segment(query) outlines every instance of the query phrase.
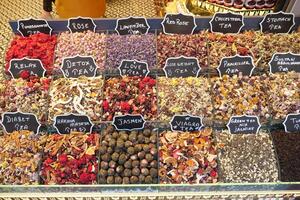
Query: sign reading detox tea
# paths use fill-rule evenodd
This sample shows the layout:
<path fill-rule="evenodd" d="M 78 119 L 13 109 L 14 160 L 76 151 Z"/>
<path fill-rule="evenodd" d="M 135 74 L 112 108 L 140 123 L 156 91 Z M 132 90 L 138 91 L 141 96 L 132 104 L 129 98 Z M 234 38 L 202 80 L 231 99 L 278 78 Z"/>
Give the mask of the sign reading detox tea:
<path fill-rule="evenodd" d="M 200 117 L 188 115 L 175 115 L 170 122 L 172 132 L 173 131 L 198 131 L 203 127 L 202 120 Z"/>
<path fill-rule="evenodd" d="M 289 33 L 294 25 L 295 25 L 295 17 L 293 13 L 285 13 L 281 11 L 277 13 L 270 13 L 266 15 L 260 24 L 261 30 L 264 33 Z"/>
<path fill-rule="evenodd" d="M 249 56 L 245 56 L 235 55 L 237 56 L 229 57 L 225 57 L 221 60 L 220 64 L 217 69 L 219 73 L 220 77 L 221 77 L 224 75 L 229 75 L 231 76 L 236 74 L 240 74 L 240 73 L 245 76 L 251 76 L 253 71 L 255 67 L 253 62 L 253 58 Z"/>
<path fill-rule="evenodd" d="M 176 57 L 168 58 L 163 69 L 165 73 L 168 78 L 177 77 L 198 77 L 198 75 L 201 69 L 198 59 L 194 57 L 190 57 L 180 56 L 181 57 Z"/>
<path fill-rule="evenodd" d="M 272 58 L 270 62 L 269 61 L 270 71 L 271 73 L 282 72 L 289 72 L 291 71 L 300 72 L 300 54 L 286 53 L 275 53 Z"/>
<path fill-rule="evenodd" d="M 92 31 L 95 32 L 96 28 L 96 24 L 94 22 L 92 18 L 80 17 L 76 17 L 78 18 L 69 18 L 68 20 L 68 24 L 67 26 L 69 30 L 73 33 L 78 32 Z"/>
<path fill-rule="evenodd" d="M 215 13 L 215 14 L 210 22 L 210 28 L 211 32 L 217 32 L 226 34 L 227 33 L 239 33 L 242 28 L 244 25 L 244 19 L 242 15 L 240 14 L 234 14 L 230 12 L 228 13 Z"/>
<path fill-rule="evenodd" d="M 296 113 L 298 114 L 288 114 L 284 122 L 283 123 L 283 124 L 285 128 L 285 132 L 291 132 L 300 133 L 300 113 Z"/>
<path fill-rule="evenodd" d="M 74 57 L 68 57 L 63 59 L 63 61 L 61 69 L 63 73 L 66 78 L 77 78 L 81 76 L 91 77 L 95 77 L 97 68 L 97 66 L 93 57 L 89 56 L 80 56 L 78 55 Z"/>
<path fill-rule="evenodd" d="M 67 115 L 59 115 L 54 118 L 54 125 L 57 130 L 60 134 L 68 134 L 74 131 L 75 132 L 91 133 L 94 125 L 93 124 L 88 116 L 84 115 L 69 114 Z"/>
<path fill-rule="evenodd" d="M 127 17 L 129 18 L 125 18 L 117 19 L 117 23 L 115 29 L 119 35 L 136 35 L 147 34 L 150 28 L 150 27 L 146 19 L 147 18 L 141 17 Z"/>
<path fill-rule="evenodd" d="M 147 76 L 149 72 L 148 65 L 146 62 L 142 62 L 135 60 L 122 60 L 122 61 L 119 67 L 120 75 L 123 76 L 140 76 L 145 77 Z"/>
<path fill-rule="evenodd" d="M 25 19 L 19 20 L 17 21 L 18 27 L 17 29 L 20 34 L 25 37 L 27 37 L 31 35 L 39 33 L 43 33 L 51 35 L 52 31 L 52 29 L 49 25 L 47 21 L 43 19 L 35 19 L 31 18 L 29 19 Z"/>
<path fill-rule="evenodd" d="M 143 129 L 144 127 L 145 122 L 144 118 L 140 115 L 123 115 L 121 116 L 114 116 L 113 120 L 113 124 L 117 130 L 134 130 Z"/>
<path fill-rule="evenodd" d="M 166 34 L 192 34 L 197 25 L 196 25 L 195 21 L 195 17 L 190 15 L 186 15 L 179 13 L 181 14 L 166 14 L 161 24 L 162 24 L 163 32 Z"/>
<path fill-rule="evenodd" d="M 41 125 L 38 121 L 36 115 L 28 113 L 16 112 L 7 112 L 2 115 L 2 119 L 1 123 L 7 133 L 11 133 L 15 131 L 26 130 L 31 131 L 37 134 Z"/>
<path fill-rule="evenodd" d="M 22 71 L 28 71 L 30 75 L 34 75 L 40 77 L 44 77 L 46 70 L 43 66 L 42 62 L 38 59 L 33 59 L 24 58 L 20 59 L 11 59 L 8 71 L 9 71 L 13 78 L 20 78 L 20 75 Z"/>
<path fill-rule="evenodd" d="M 232 116 L 230 119 L 230 120 L 227 125 L 228 128 L 230 133 L 233 134 L 254 134 L 258 133 L 260 126 L 261 126 L 259 120 L 257 116 L 252 116 L 244 115 L 242 116 Z"/>

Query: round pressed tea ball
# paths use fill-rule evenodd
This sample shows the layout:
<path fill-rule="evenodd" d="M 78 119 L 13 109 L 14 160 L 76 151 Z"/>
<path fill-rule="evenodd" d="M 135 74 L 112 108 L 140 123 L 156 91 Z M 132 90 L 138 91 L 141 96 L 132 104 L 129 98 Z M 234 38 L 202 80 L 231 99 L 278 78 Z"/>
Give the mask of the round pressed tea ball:
<path fill-rule="evenodd" d="M 158 162 L 155 160 L 154 160 L 150 163 L 150 167 L 155 168 L 159 167 L 158 166 Z"/>
<path fill-rule="evenodd" d="M 133 184 L 138 183 L 139 179 L 137 176 L 131 176 L 130 179 L 130 183 Z"/>
<path fill-rule="evenodd" d="M 134 154 L 130 156 L 130 159 L 133 161 L 138 159 L 138 158 L 137 154 Z"/>
<path fill-rule="evenodd" d="M 158 176 L 158 170 L 155 168 L 151 168 L 150 171 L 150 175 L 154 178 Z"/>
<path fill-rule="evenodd" d="M 106 181 L 108 185 L 109 184 L 114 184 L 114 177 L 112 176 L 108 176 Z"/>
<path fill-rule="evenodd" d="M 143 147 L 143 151 L 144 149 L 145 153 L 147 153 L 151 150 L 150 149 L 148 144 L 144 144 Z"/>
<path fill-rule="evenodd" d="M 122 154 L 119 156 L 118 163 L 120 165 L 122 165 L 126 162 L 127 158 L 126 154 Z"/>
<path fill-rule="evenodd" d="M 148 167 L 148 163 L 149 164 L 147 160 L 146 159 L 142 159 L 144 160 L 141 160 L 140 165 L 142 168 Z"/>
<path fill-rule="evenodd" d="M 114 139 L 118 139 L 119 135 L 118 132 L 113 132 L 112 136 Z"/>
<path fill-rule="evenodd" d="M 124 163 L 124 167 L 128 169 L 132 168 L 132 162 L 133 161 L 129 160 Z"/>
<path fill-rule="evenodd" d="M 140 174 L 140 169 L 137 167 L 136 167 L 132 169 L 132 175 L 137 176 L 141 175 Z"/>
<path fill-rule="evenodd" d="M 106 184 L 107 182 L 106 178 L 104 177 L 100 177 L 99 179 L 99 183 L 102 184 Z"/>
<path fill-rule="evenodd" d="M 116 146 L 118 148 L 124 148 L 125 144 L 123 140 L 118 140 Z"/>
<path fill-rule="evenodd" d="M 135 153 L 135 151 L 133 147 L 129 147 L 127 150 L 127 153 L 131 155 Z"/>
<path fill-rule="evenodd" d="M 125 143 L 125 147 L 128 148 L 132 146 L 132 142 L 130 141 L 126 141 Z"/>
<path fill-rule="evenodd" d="M 109 168 L 107 172 L 108 175 L 110 176 L 114 176 L 115 174 L 115 170 L 113 168 Z"/>
<path fill-rule="evenodd" d="M 152 177 L 150 176 L 146 176 L 145 179 L 145 183 L 148 184 L 152 183 Z"/>
<path fill-rule="evenodd" d="M 142 145 L 140 144 L 136 144 L 134 147 L 136 152 L 141 152 L 142 150 Z"/>
<path fill-rule="evenodd" d="M 122 184 L 123 180 L 120 176 L 116 176 L 115 179 L 115 183 L 118 184 Z"/>
<path fill-rule="evenodd" d="M 144 151 L 138 153 L 138 158 L 141 159 L 145 158 L 145 154 L 146 155 Z"/>
<path fill-rule="evenodd" d="M 156 143 L 157 139 L 156 134 L 155 135 L 151 135 L 150 140 L 152 143 Z"/>
<path fill-rule="evenodd" d="M 124 171 L 124 176 L 126 177 L 130 177 L 131 175 L 131 170 L 126 168 Z"/>
<path fill-rule="evenodd" d="M 144 143 L 145 138 L 144 137 L 142 134 L 139 134 L 138 137 L 138 142 L 140 143 Z"/>
<path fill-rule="evenodd" d="M 109 167 L 111 168 L 115 168 L 116 166 L 116 162 L 112 160 L 109 162 Z"/>
<path fill-rule="evenodd" d="M 100 169 L 99 171 L 100 177 L 106 177 L 108 175 L 108 171 L 103 169 Z"/>
<path fill-rule="evenodd" d="M 108 169 L 109 165 L 108 162 L 102 161 L 101 160 L 100 167 L 102 169 Z"/>
<path fill-rule="evenodd" d="M 145 181 L 145 176 L 144 175 L 140 175 L 139 178 L 139 182 L 142 183 Z"/>
<path fill-rule="evenodd" d="M 121 173 L 124 171 L 124 167 L 121 165 L 119 165 L 118 167 L 117 165 L 116 172 L 120 174 Z"/>
<path fill-rule="evenodd" d="M 143 132 L 144 136 L 149 137 L 151 134 L 151 130 L 149 129 L 145 129 Z"/>
<path fill-rule="evenodd" d="M 114 161 L 118 161 L 119 157 L 119 154 L 115 152 L 111 155 L 113 156 L 110 158 Z"/>
<path fill-rule="evenodd" d="M 129 184 L 130 182 L 130 181 L 129 177 L 123 177 L 123 179 L 122 183 L 125 184 Z"/>
<path fill-rule="evenodd" d="M 106 129 L 109 133 L 113 133 L 115 129 L 113 125 L 108 125 Z"/>
<path fill-rule="evenodd" d="M 142 168 L 141 170 L 141 174 L 145 176 L 148 176 L 150 172 L 149 171 L 147 168 Z"/>
<path fill-rule="evenodd" d="M 107 148 L 108 147 L 104 146 L 101 145 L 99 149 L 99 152 L 101 155 L 106 153 L 107 152 Z"/>
<path fill-rule="evenodd" d="M 137 140 L 137 134 L 132 132 L 129 136 L 129 138 L 128 138 L 131 142 L 135 143 Z"/>
<path fill-rule="evenodd" d="M 148 154 L 145 155 L 146 160 L 149 162 L 151 162 L 153 159 L 153 155 L 148 153 Z"/>
<path fill-rule="evenodd" d="M 112 138 L 109 142 L 109 146 L 113 148 L 113 146 L 114 148 L 116 144 L 116 140 Z"/>
<path fill-rule="evenodd" d="M 137 160 L 133 160 L 135 161 L 132 161 L 132 167 L 138 167 L 140 164 L 141 163 Z"/>
<path fill-rule="evenodd" d="M 118 134 L 120 135 L 120 139 L 124 140 L 122 141 L 127 141 L 128 139 L 128 134 L 124 131 L 122 131 Z"/>
<path fill-rule="evenodd" d="M 149 144 L 150 142 L 150 138 L 146 137 L 144 141 L 145 144 Z"/>
<path fill-rule="evenodd" d="M 108 147 L 107 150 L 107 152 L 110 156 L 114 151 L 112 147 Z"/>
<path fill-rule="evenodd" d="M 101 160 L 107 162 L 110 160 L 110 154 L 106 153 L 107 154 L 103 154 L 101 157 Z"/>

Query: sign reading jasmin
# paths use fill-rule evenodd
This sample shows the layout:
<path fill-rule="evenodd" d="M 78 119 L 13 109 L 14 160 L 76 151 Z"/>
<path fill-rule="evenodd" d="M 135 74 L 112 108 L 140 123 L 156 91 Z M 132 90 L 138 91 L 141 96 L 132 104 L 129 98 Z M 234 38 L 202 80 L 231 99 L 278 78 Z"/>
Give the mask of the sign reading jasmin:
<path fill-rule="evenodd" d="M 227 33 L 239 33 L 242 28 L 244 25 L 244 20 L 243 15 L 239 14 L 234 14 L 230 12 L 226 13 L 215 13 L 213 17 L 209 23 L 210 23 L 210 28 L 211 32 L 217 32 L 226 34 Z"/>
<path fill-rule="evenodd" d="M 44 77 L 45 75 L 46 70 L 43 66 L 42 62 L 38 59 L 33 59 L 24 58 L 20 59 L 11 59 L 10 61 L 9 68 L 8 70 L 13 78 L 20 78 L 21 72 L 26 71 L 28 71 L 30 75 L 35 75 L 39 77 Z"/>
<path fill-rule="evenodd" d="M 179 57 L 174 57 L 168 58 L 163 69 L 165 73 L 168 78 L 177 77 L 198 77 L 198 75 L 201 69 L 198 59 L 194 57 L 189 57 L 181 56 Z"/>
<path fill-rule="evenodd" d="M 221 77 L 224 75 L 229 75 L 231 76 L 236 74 L 240 74 L 240 73 L 245 76 L 251 76 L 253 71 L 255 67 L 253 62 L 253 58 L 250 56 L 244 56 L 236 55 L 232 57 L 226 57 L 222 58 L 219 65 L 217 69 L 219 73 L 220 77 Z"/>
<path fill-rule="evenodd" d="M 283 123 L 283 124 L 285 128 L 285 132 L 295 132 L 300 133 L 300 113 L 295 113 L 297 114 L 288 114 L 284 122 Z"/>
<path fill-rule="evenodd" d="M 69 30 L 73 33 L 78 32 L 92 31 L 95 32 L 96 28 L 96 24 L 95 24 L 93 19 L 92 18 L 82 17 L 79 17 L 75 18 L 69 18 L 68 20 L 68 24 L 67 26 Z"/>
<path fill-rule="evenodd" d="M 242 116 L 232 116 L 230 119 L 230 120 L 227 125 L 228 128 L 230 133 L 233 134 L 257 134 L 261 126 L 259 120 L 257 116 L 252 116 L 244 115 Z"/>
<path fill-rule="evenodd" d="M 51 35 L 52 31 L 52 29 L 49 25 L 47 21 L 43 19 L 36 19 L 31 18 L 27 19 L 17 20 L 18 27 L 17 29 L 20 34 L 25 37 L 38 33 L 43 33 Z"/>
<path fill-rule="evenodd" d="M 30 113 L 14 112 L 7 112 L 2 114 L 2 119 L 1 123 L 7 133 L 11 133 L 15 131 L 17 131 L 26 130 L 31 131 L 37 134 L 39 131 L 41 125 L 38 121 L 36 115 Z"/>
<path fill-rule="evenodd" d="M 77 78 L 81 76 L 91 77 L 95 77 L 97 69 L 97 66 L 93 57 L 89 56 L 84 56 L 76 55 L 78 56 L 64 58 L 63 61 L 62 65 L 61 70 L 66 78 Z"/>
<path fill-rule="evenodd" d="M 136 35 L 147 34 L 150 28 L 150 27 L 146 19 L 147 18 L 141 17 L 127 17 L 129 18 L 125 18 L 117 19 L 117 23 L 115 29 L 118 33 L 120 35 Z"/>
<path fill-rule="evenodd" d="M 113 120 L 113 124 L 117 130 L 136 130 L 143 129 L 145 124 L 145 122 L 144 118 L 140 115 L 122 115 L 120 116 L 114 116 Z"/>
<path fill-rule="evenodd" d="M 282 72 L 287 72 L 291 71 L 300 72 L 300 54 L 286 53 L 275 53 L 272 58 L 270 62 L 269 61 L 270 71 L 271 73 Z"/>
<path fill-rule="evenodd" d="M 202 120 L 200 117 L 188 115 L 175 115 L 170 122 L 172 132 L 173 131 L 198 131 L 203 127 Z"/>
<path fill-rule="evenodd" d="M 163 32 L 166 34 L 192 34 L 197 26 L 195 22 L 195 17 L 191 15 L 186 15 L 179 13 L 181 14 L 166 14 L 161 24 L 162 24 Z"/>
<path fill-rule="evenodd" d="M 148 65 L 146 62 L 142 62 L 135 60 L 122 60 L 122 61 L 118 69 L 119 69 L 121 77 L 122 76 L 140 76 L 145 77 L 147 76 L 149 72 Z"/>
<path fill-rule="evenodd" d="M 54 125 L 57 130 L 60 134 L 68 134 L 72 132 L 76 132 L 91 133 L 94 125 L 91 121 L 89 117 L 85 115 L 69 114 L 65 115 L 59 115 L 54 118 Z"/>
<path fill-rule="evenodd" d="M 292 13 L 285 13 L 281 11 L 280 12 L 267 14 L 264 18 L 260 24 L 261 30 L 261 32 L 266 33 L 289 33 L 294 25 L 295 25 L 295 15 Z"/>

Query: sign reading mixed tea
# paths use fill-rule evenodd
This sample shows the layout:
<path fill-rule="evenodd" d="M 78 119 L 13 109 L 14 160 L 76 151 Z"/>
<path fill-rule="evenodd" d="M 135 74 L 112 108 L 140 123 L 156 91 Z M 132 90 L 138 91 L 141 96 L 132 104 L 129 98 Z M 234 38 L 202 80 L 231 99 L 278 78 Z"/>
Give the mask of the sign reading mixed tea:
<path fill-rule="evenodd" d="M 275 53 L 272 58 L 270 62 L 269 61 L 270 71 L 271 73 L 282 72 L 289 72 L 291 71 L 300 72 L 300 54 L 286 53 Z"/>
<path fill-rule="evenodd" d="M 143 129 L 145 124 L 145 122 L 144 118 L 140 115 L 131 115 L 127 114 L 129 115 L 114 116 L 113 120 L 113 124 L 117 130 L 136 130 Z"/>
<path fill-rule="evenodd" d="M 161 24 L 162 24 L 163 32 L 166 34 L 192 34 L 197 26 L 195 21 L 195 17 L 190 15 L 186 15 L 179 13 L 181 14 L 166 14 Z"/>
<path fill-rule="evenodd" d="M 4 128 L 7 133 L 11 133 L 15 131 L 17 131 L 26 130 L 31 131 L 37 134 L 41 125 L 38 121 L 36 115 L 30 113 L 14 112 L 5 112 L 7 113 L 3 113 L 2 118 L 1 124 L 2 124 Z"/>
<path fill-rule="evenodd" d="M 288 114 L 286 117 L 285 121 L 283 123 L 285 129 L 285 133 L 286 132 L 290 133 L 288 132 L 294 133 L 292 132 L 299 133 L 300 133 L 300 113 L 297 113 L 293 114 Z"/>
<path fill-rule="evenodd" d="M 54 125 L 58 132 L 58 133 L 63 134 L 68 134 L 72 132 L 76 132 L 91 133 L 94 125 L 91 121 L 89 117 L 85 115 L 69 114 L 65 115 L 59 115 L 54 118 Z"/>
<path fill-rule="evenodd" d="M 194 57 L 189 57 L 181 56 L 179 57 L 174 57 L 168 58 L 163 69 L 165 73 L 168 78 L 177 77 L 198 77 L 198 75 L 201 69 L 198 59 Z"/>
<path fill-rule="evenodd" d="M 257 134 L 261 126 L 259 120 L 257 116 L 252 116 L 244 115 L 242 116 L 232 116 L 226 126 L 228 127 L 230 133 L 233 134 Z"/>
<path fill-rule="evenodd" d="M 126 18 L 117 19 L 117 23 L 115 29 L 119 35 L 138 35 L 147 34 L 150 28 L 150 27 L 145 17 L 131 17 L 133 16 Z"/>
<path fill-rule="evenodd" d="M 174 131 L 188 131 L 190 132 L 194 131 L 198 131 L 203 127 L 202 120 L 200 117 L 188 115 L 174 115 L 171 121 L 170 120 L 171 130 Z"/>
<path fill-rule="evenodd" d="M 91 77 L 95 77 L 97 69 L 97 66 L 93 57 L 89 56 L 84 56 L 76 55 L 78 56 L 64 58 L 63 60 L 61 69 L 63 73 L 66 78 L 77 78 L 81 76 Z"/>
<path fill-rule="evenodd" d="M 224 75 L 229 75 L 231 76 L 236 74 L 240 74 L 240 73 L 245 76 L 251 76 L 253 71 L 255 67 L 253 62 L 253 58 L 250 56 L 244 56 L 236 55 L 232 57 L 226 57 L 222 58 L 219 65 L 217 69 L 219 73 L 220 77 L 221 77 Z"/>
<path fill-rule="evenodd" d="M 21 72 L 26 71 L 28 71 L 30 75 L 34 75 L 40 77 L 44 77 L 45 75 L 46 70 L 43 66 L 42 62 L 38 59 L 33 59 L 24 58 L 20 59 L 11 59 L 10 62 L 8 71 L 9 71 L 13 78 L 20 78 Z"/>
<path fill-rule="evenodd" d="M 209 23 L 210 23 L 210 28 L 211 32 L 215 32 L 227 34 L 225 33 L 239 33 L 244 25 L 244 20 L 243 15 L 239 14 L 234 14 L 230 12 L 226 13 L 215 13 L 213 17 Z"/>
<path fill-rule="evenodd" d="M 122 76 L 137 76 L 146 77 L 150 71 L 149 72 L 148 65 L 146 62 L 143 62 L 135 60 L 122 60 L 122 61 L 118 69 L 119 69 L 121 77 Z"/>
<path fill-rule="evenodd" d="M 35 19 L 31 18 L 29 19 L 25 19 L 19 20 L 17 21 L 18 27 L 17 29 L 20 34 L 25 37 L 27 37 L 31 35 L 39 33 L 43 33 L 51 35 L 52 31 L 52 29 L 49 25 L 47 21 L 43 19 Z"/>
<path fill-rule="evenodd" d="M 69 30 L 73 33 L 78 32 L 92 31 L 95 32 L 96 28 L 96 24 L 95 24 L 93 19 L 92 18 L 84 17 L 79 17 L 75 18 L 69 18 L 68 20 L 68 24 L 67 26 Z"/>
<path fill-rule="evenodd" d="M 266 15 L 260 24 L 261 30 L 261 32 L 266 33 L 289 33 L 294 25 L 295 25 L 295 17 L 293 13 L 285 13 L 281 11 L 280 12 L 274 13 L 270 13 Z"/>

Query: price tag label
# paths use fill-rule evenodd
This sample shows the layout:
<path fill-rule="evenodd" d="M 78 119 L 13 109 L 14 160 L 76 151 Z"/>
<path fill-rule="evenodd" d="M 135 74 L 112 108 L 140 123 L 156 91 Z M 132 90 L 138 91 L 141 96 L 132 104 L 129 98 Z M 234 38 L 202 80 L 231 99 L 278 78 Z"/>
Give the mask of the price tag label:
<path fill-rule="evenodd" d="M 201 69 L 198 59 L 194 57 L 190 57 L 180 56 L 181 57 L 176 57 L 168 58 L 163 69 L 165 73 L 168 78 L 177 77 L 198 77 L 198 75 Z"/>
<path fill-rule="evenodd" d="M 241 116 L 232 116 L 229 121 L 227 125 L 228 128 L 230 133 L 233 134 L 257 134 L 261 126 L 261 125 L 257 116 L 252 116 L 245 115 Z"/>
<path fill-rule="evenodd" d="M 145 124 L 145 122 L 144 118 L 140 115 L 122 115 L 120 116 L 114 116 L 113 120 L 113 124 L 117 130 L 136 130 L 143 129 Z"/>
<path fill-rule="evenodd" d="M 14 112 L 7 112 L 2 114 L 2 119 L 1 123 L 7 133 L 11 133 L 15 131 L 27 130 L 30 131 L 34 132 L 35 134 L 39 133 L 39 130 L 41 125 L 37 119 L 36 115 L 30 113 Z"/>
<path fill-rule="evenodd" d="M 33 59 L 23 58 L 21 59 L 11 59 L 10 61 L 9 68 L 8 70 L 13 78 L 20 78 L 20 76 L 21 72 L 26 71 L 28 71 L 30 75 L 34 75 L 40 77 L 44 77 L 45 75 L 46 70 L 43 66 L 42 62 L 38 59 Z"/>
<path fill-rule="evenodd" d="M 174 131 L 188 131 L 192 132 L 193 131 L 198 131 L 203 127 L 202 120 L 200 117 L 188 115 L 174 115 L 171 121 L 170 120 L 171 130 Z"/>
<path fill-rule="evenodd" d="M 96 28 L 96 24 L 95 24 L 93 19 L 92 18 L 82 17 L 79 17 L 75 18 L 69 18 L 68 20 L 68 24 L 67 26 L 69 30 L 73 33 L 78 32 L 92 31 L 95 32 Z"/>
<path fill-rule="evenodd" d="M 18 27 L 17 29 L 20 34 L 24 37 L 27 37 L 31 35 L 39 33 L 43 33 L 51 35 L 52 31 L 52 29 L 46 20 L 42 19 L 35 19 L 31 18 L 27 19 L 17 20 Z"/>
<path fill-rule="evenodd" d="M 244 19 L 243 15 L 239 14 L 234 14 L 230 12 L 226 13 L 215 13 L 213 17 L 209 23 L 210 23 L 210 28 L 211 32 L 215 32 L 227 34 L 225 33 L 239 33 L 244 25 Z"/>
<path fill-rule="evenodd" d="M 54 125 L 57 130 L 59 134 L 68 134 L 72 132 L 76 132 L 91 133 L 94 125 L 91 121 L 89 117 L 85 115 L 69 114 L 65 115 L 59 115 L 54 118 Z"/>
<path fill-rule="evenodd" d="M 194 31 L 197 26 L 195 21 L 195 17 L 191 15 L 186 15 L 179 13 L 181 14 L 166 14 L 161 24 L 162 24 L 163 32 L 166 34 L 193 34 Z"/>
<path fill-rule="evenodd" d="M 97 66 L 93 57 L 89 56 L 84 56 L 76 55 L 78 56 L 64 58 L 63 60 L 61 69 L 66 79 L 67 78 L 77 78 L 81 76 L 91 77 L 95 77 L 96 76 Z"/>
<path fill-rule="evenodd" d="M 222 58 L 220 63 L 217 69 L 219 73 L 220 77 L 221 77 L 224 75 L 229 75 L 231 76 L 236 74 L 240 74 L 240 73 L 245 76 L 251 76 L 255 67 L 254 63 L 253 62 L 253 58 L 250 56 L 244 56 L 236 55 L 232 57 L 226 57 Z"/>
<path fill-rule="evenodd" d="M 286 117 L 285 121 L 283 123 L 285 130 L 285 132 L 289 133 L 290 132 L 295 132 L 300 133 L 300 113 L 295 113 L 297 114 L 288 114 Z"/>
<path fill-rule="evenodd" d="M 289 72 L 291 71 L 300 72 L 300 54 L 286 53 L 274 53 L 271 60 L 269 63 L 270 71 L 271 73 L 282 72 Z"/>
<path fill-rule="evenodd" d="M 115 29 L 119 35 L 138 35 L 147 34 L 150 28 L 150 27 L 145 17 L 131 17 L 133 16 L 126 18 L 117 19 L 117 23 Z"/>
<path fill-rule="evenodd" d="M 149 73 L 150 72 L 148 68 L 148 64 L 146 62 L 142 62 L 135 60 L 122 60 L 122 61 L 118 69 L 119 69 L 121 77 L 122 76 L 139 76 L 146 77 Z"/>
<path fill-rule="evenodd" d="M 285 13 L 281 11 L 280 12 L 267 14 L 264 18 L 260 24 L 261 30 L 261 32 L 266 33 L 289 33 L 294 25 L 295 25 L 295 15 L 292 13 Z"/>

